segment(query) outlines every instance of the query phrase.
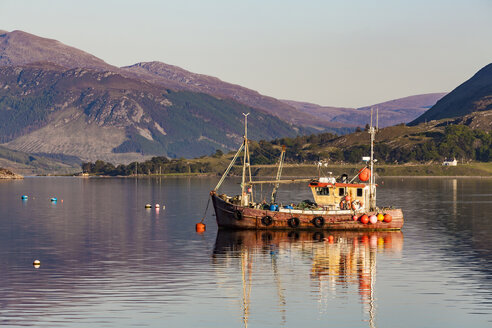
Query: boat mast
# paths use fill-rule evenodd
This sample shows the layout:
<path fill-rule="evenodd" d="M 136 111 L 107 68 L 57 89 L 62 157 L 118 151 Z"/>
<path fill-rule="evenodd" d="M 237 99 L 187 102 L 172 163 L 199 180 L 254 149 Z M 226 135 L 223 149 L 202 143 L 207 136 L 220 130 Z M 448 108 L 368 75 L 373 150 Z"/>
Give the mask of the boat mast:
<path fill-rule="evenodd" d="M 285 158 L 285 153 L 286 149 L 285 145 L 283 145 L 279 161 L 279 164 L 276 178 L 276 182 L 272 191 L 271 199 L 271 203 L 275 203 L 276 201 L 276 199 L 277 191 L 279 187 L 279 183 L 283 167 L 283 163 Z"/>
<path fill-rule="evenodd" d="M 247 130 L 247 117 L 249 113 L 245 114 L 244 112 L 245 122 L 244 143 L 243 169 L 242 172 L 241 193 L 241 204 L 244 206 L 248 206 L 249 202 L 247 194 L 245 191 L 246 166 L 249 166 L 249 151 L 248 147 Z M 251 174 L 250 176 L 250 182 L 251 180 Z"/>
<path fill-rule="evenodd" d="M 372 210 L 376 208 L 376 192 L 375 188 L 374 167 L 374 141 L 375 137 L 376 129 L 373 125 L 373 108 L 371 108 L 371 124 L 369 130 L 370 136 L 371 136 L 370 165 L 370 209 Z M 378 109 L 377 111 L 377 118 L 378 116 Z M 378 123 L 375 124 L 378 125 Z"/>

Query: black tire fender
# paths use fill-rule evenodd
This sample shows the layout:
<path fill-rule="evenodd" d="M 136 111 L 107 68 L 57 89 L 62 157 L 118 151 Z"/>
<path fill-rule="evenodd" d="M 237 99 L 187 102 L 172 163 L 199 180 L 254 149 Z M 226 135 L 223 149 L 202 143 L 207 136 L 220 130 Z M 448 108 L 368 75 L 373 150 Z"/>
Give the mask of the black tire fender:
<path fill-rule="evenodd" d="M 288 220 L 287 222 L 288 224 L 291 228 L 297 228 L 300 224 L 300 219 L 296 217 L 293 217 L 289 219 Z"/>
<path fill-rule="evenodd" d="M 312 219 L 312 222 L 314 226 L 318 228 L 322 228 L 323 227 L 325 223 L 325 219 L 322 217 L 316 217 Z"/>
<path fill-rule="evenodd" d="M 271 216 L 267 215 L 261 218 L 261 223 L 266 226 L 269 226 L 273 224 L 273 218 Z"/>
<path fill-rule="evenodd" d="M 235 210 L 234 213 L 234 218 L 237 220 L 242 220 L 243 218 L 243 212 L 239 210 Z"/>

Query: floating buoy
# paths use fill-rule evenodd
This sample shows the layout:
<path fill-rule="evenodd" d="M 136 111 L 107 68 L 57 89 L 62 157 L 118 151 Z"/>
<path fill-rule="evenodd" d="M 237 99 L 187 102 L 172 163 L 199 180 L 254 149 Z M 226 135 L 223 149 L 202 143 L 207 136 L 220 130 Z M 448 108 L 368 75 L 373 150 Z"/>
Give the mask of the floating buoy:
<path fill-rule="evenodd" d="M 371 215 L 369 218 L 369 222 L 372 224 L 376 224 L 378 221 L 378 220 L 376 215 Z"/>
<path fill-rule="evenodd" d="M 328 241 L 331 245 L 334 241 L 334 236 L 333 235 L 329 235 L 328 240 Z"/>
<path fill-rule="evenodd" d="M 34 260 L 33 262 L 33 266 L 36 268 L 39 268 L 41 264 L 42 263 L 38 260 Z"/>
<path fill-rule="evenodd" d="M 383 219 L 385 223 L 390 223 L 392 220 L 392 216 L 389 214 L 384 214 L 384 219 Z"/>
<path fill-rule="evenodd" d="M 383 221 L 384 219 L 384 215 L 382 213 L 378 213 L 377 216 L 377 220 L 379 221 Z"/>
<path fill-rule="evenodd" d="M 21 198 L 23 200 L 27 200 L 28 198 L 28 196 L 26 195 L 22 195 Z"/>
<path fill-rule="evenodd" d="M 57 202 L 57 198 L 55 197 L 54 197 L 49 200 L 52 202 Z"/>
<path fill-rule="evenodd" d="M 358 176 L 359 180 L 364 182 L 368 181 L 371 175 L 371 171 L 366 167 L 362 169 L 357 173 L 359 173 Z"/>
<path fill-rule="evenodd" d="M 160 206 L 159 204 L 155 204 L 155 208 L 157 209 L 161 207 Z"/>
<path fill-rule="evenodd" d="M 196 224 L 196 232 L 201 233 L 203 233 L 206 229 L 206 225 L 204 223 L 200 222 Z"/>
<path fill-rule="evenodd" d="M 149 204 L 146 204 L 145 207 L 147 209 L 149 209 L 153 207 Z"/>
<path fill-rule="evenodd" d="M 355 222 L 356 221 L 358 220 L 358 217 L 355 215 L 353 215 L 352 218 Z"/>
<path fill-rule="evenodd" d="M 365 214 L 360 217 L 360 222 L 363 224 L 367 224 L 369 221 L 369 217 Z"/>

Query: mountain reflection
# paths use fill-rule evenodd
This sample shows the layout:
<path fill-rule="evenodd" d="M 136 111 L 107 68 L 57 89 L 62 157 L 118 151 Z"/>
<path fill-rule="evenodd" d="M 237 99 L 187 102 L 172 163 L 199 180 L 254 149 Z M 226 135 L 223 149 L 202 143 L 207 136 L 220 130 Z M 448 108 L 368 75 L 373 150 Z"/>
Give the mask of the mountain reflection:
<path fill-rule="evenodd" d="M 310 268 L 309 276 L 318 299 L 322 304 L 331 293 L 335 294 L 337 290 L 356 287 L 370 327 L 375 327 L 375 298 L 376 266 L 378 254 L 393 255 L 399 256 L 403 247 L 403 234 L 399 232 L 321 232 L 289 231 L 231 231 L 219 230 L 217 236 L 213 254 L 213 262 L 217 267 L 240 266 L 243 285 L 242 305 L 244 326 L 247 326 L 250 313 L 250 303 L 251 295 L 254 291 L 254 261 L 271 260 L 271 268 L 273 275 L 271 284 L 276 286 L 279 310 L 283 327 L 286 322 L 285 315 L 285 308 L 289 300 L 285 295 L 285 290 L 282 286 L 282 273 L 287 274 L 280 269 L 279 258 L 289 261 L 299 257 L 303 263 L 308 262 L 302 268 Z M 322 306 L 319 311 L 324 312 Z"/>

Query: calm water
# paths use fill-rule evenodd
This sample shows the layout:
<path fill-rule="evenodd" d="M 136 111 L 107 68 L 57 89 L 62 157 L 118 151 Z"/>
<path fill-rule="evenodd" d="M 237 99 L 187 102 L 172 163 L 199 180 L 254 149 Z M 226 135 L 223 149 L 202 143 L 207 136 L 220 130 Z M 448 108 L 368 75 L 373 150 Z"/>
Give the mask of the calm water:
<path fill-rule="evenodd" d="M 328 233 L 218 232 L 210 208 L 207 217 L 207 231 L 201 236 L 193 228 L 203 215 L 209 190 L 215 186 L 216 178 L 120 179 L 27 178 L 22 181 L 0 182 L 0 326 L 72 327 L 136 327 L 321 327 L 491 327 L 492 321 L 492 179 L 382 179 L 378 204 L 390 204 L 403 208 L 406 221 L 403 233 Z M 307 188 L 302 185 L 281 186 L 280 199 L 300 201 L 309 197 Z M 144 209 L 146 203 L 160 203 L 167 207 L 158 211 Z M 223 191 L 232 192 L 237 188 L 237 180 L 224 185 Z M 35 269 L 32 265 L 34 259 L 42 260 L 41 268 Z M 20 201 L 21 194 L 29 195 L 29 201 Z M 56 205 L 50 202 L 50 197 L 59 197 Z"/>

